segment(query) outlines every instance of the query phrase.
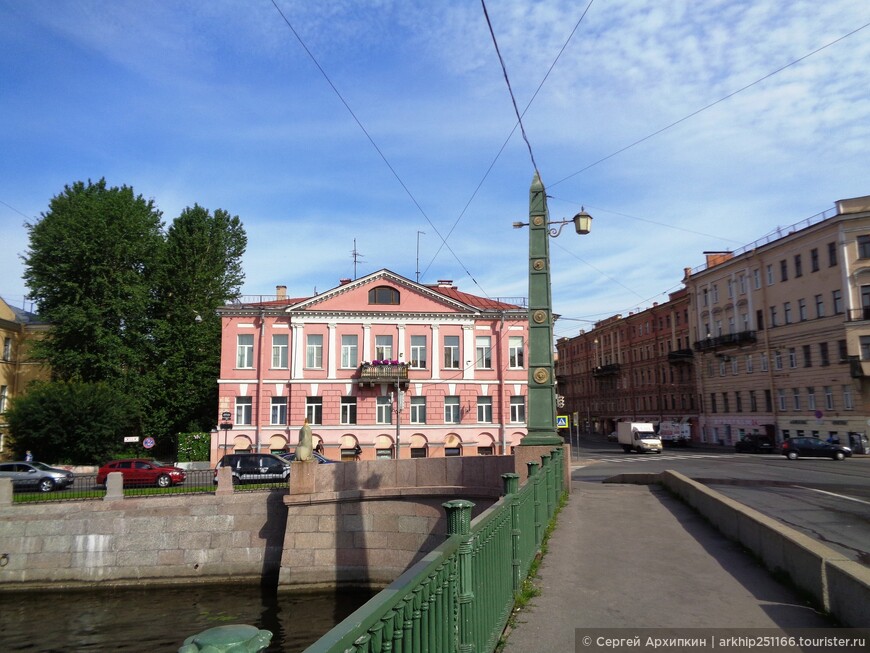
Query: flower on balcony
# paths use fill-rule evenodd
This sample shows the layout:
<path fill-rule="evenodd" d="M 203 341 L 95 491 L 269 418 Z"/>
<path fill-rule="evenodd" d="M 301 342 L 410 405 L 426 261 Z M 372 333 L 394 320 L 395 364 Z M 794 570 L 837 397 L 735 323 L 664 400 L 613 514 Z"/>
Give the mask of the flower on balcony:
<path fill-rule="evenodd" d="M 361 363 L 360 367 L 379 366 L 387 365 L 396 366 L 408 366 L 411 364 L 402 362 L 398 360 L 393 360 L 385 359 L 379 360 L 377 359 L 370 362 L 366 361 Z"/>

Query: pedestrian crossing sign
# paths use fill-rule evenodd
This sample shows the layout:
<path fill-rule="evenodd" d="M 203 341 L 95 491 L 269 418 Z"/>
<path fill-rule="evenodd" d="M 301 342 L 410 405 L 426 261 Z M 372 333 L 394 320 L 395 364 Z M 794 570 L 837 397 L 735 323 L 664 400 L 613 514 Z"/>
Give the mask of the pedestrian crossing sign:
<path fill-rule="evenodd" d="M 556 420 L 557 420 L 556 424 L 557 428 L 568 428 L 568 415 L 557 415 Z"/>

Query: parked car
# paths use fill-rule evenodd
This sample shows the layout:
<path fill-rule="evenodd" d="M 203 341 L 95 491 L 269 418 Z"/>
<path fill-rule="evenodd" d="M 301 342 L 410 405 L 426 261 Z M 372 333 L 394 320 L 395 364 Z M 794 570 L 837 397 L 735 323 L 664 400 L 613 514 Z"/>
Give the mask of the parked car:
<path fill-rule="evenodd" d="M 338 462 L 328 458 L 318 452 L 315 451 L 311 453 L 313 457 L 319 464 L 332 464 Z M 276 454 L 280 457 L 290 462 L 294 462 L 296 459 L 296 452 L 289 452 L 287 453 Z"/>
<path fill-rule="evenodd" d="M 290 473 L 290 462 L 276 455 L 270 454 L 242 453 L 224 455 L 217 464 L 215 471 L 215 478 L 213 482 L 217 483 L 217 473 L 223 467 L 230 467 L 232 471 L 232 484 L 247 483 L 266 483 L 288 481 Z"/>
<path fill-rule="evenodd" d="M 817 437 L 795 437 L 783 441 L 780 451 L 784 455 L 790 460 L 794 460 L 800 457 L 827 457 L 837 460 L 842 460 L 853 455 L 850 448 L 837 444 L 829 443 Z"/>
<path fill-rule="evenodd" d="M 748 434 L 735 444 L 735 451 L 738 453 L 773 453 L 775 449 L 774 441 L 769 436 L 760 434 Z"/>
<path fill-rule="evenodd" d="M 55 489 L 63 489 L 73 484 L 74 480 L 73 474 L 66 470 L 51 467 L 41 462 L 33 461 L 29 462 L 8 462 L 0 463 L 0 478 L 8 478 L 12 480 L 13 490 L 37 490 L 41 492 L 49 492 Z"/>
<path fill-rule="evenodd" d="M 607 440 L 611 442 L 616 442 L 618 438 L 618 434 L 617 431 L 613 431 L 607 435 Z"/>
<path fill-rule="evenodd" d="M 186 477 L 186 471 L 171 464 L 151 459 L 122 459 L 108 462 L 99 468 L 96 479 L 97 485 L 105 485 L 109 472 L 121 472 L 125 486 L 132 486 L 153 485 L 164 488 L 183 483 Z"/>

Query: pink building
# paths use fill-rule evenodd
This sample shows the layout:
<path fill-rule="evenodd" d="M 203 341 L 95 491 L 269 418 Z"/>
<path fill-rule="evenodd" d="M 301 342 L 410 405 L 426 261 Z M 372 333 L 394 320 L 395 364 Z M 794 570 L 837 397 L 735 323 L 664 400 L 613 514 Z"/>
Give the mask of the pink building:
<path fill-rule="evenodd" d="M 212 437 L 212 461 L 231 451 L 279 451 L 295 445 L 304 419 L 310 420 L 315 444 L 322 443 L 327 458 L 352 459 L 358 446 L 362 459 L 395 457 L 398 442 L 399 458 L 508 453 L 526 434 L 526 389 L 527 308 L 461 292 L 447 280 L 434 285 L 421 285 L 384 269 L 356 280 L 343 279 L 337 287 L 312 297 L 290 299 L 281 285 L 276 296 L 222 307 L 222 347 L 219 401 L 220 428 Z"/>

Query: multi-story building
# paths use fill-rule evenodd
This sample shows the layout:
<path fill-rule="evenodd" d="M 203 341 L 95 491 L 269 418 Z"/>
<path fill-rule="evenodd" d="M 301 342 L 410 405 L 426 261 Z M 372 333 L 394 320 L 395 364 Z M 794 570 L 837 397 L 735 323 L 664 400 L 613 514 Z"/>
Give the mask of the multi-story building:
<path fill-rule="evenodd" d="M 651 421 L 675 434 L 697 430 L 698 418 L 693 369 L 693 353 L 689 340 L 689 298 L 685 289 L 670 294 L 668 302 L 623 317 L 616 315 L 596 323 L 592 330 L 571 338 L 562 338 L 556 344 L 558 355 L 557 374 L 559 393 L 565 396 L 566 410 L 577 416 L 577 422 L 582 430 L 611 433 L 619 421 Z"/>
<path fill-rule="evenodd" d="M 50 369 L 40 361 L 33 358 L 30 354 L 30 345 L 33 340 L 44 336 L 49 326 L 31 312 L 9 306 L 4 300 L 0 297 L 0 341 L 2 341 L 2 355 L 0 355 L 0 455 L 6 452 L 6 436 L 8 428 L 3 415 L 16 397 L 21 395 L 31 381 L 49 378 Z"/>
<path fill-rule="evenodd" d="M 838 201 L 834 209 L 778 231 L 735 252 L 707 252 L 707 265 L 687 272 L 684 282 L 692 299 L 691 320 L 699 400 L 702 404 L 701 441 L 730 446 L 744 434 L 766 433 L 779 439 L 803 435 L 838 438 L 844 444 L 856 444 L 867 429 L 870 369 L 870 196 Z"/>
<path fill-rule="evenodd" d="M 362 458 L 409 457 L 506 453 L 526 435 L 528 317 L 524 300 L 494 300 L 462 292 L 448 280 L 425 286 L 384 269 L 356 280 L 343 279 L 337 287 L 309 298 L 287 298 L 285 286 L 279 286 L 277 297 L 247 299 L 222 308 L 222 346 L 219 403 L 220 428 L 213 436 L 212 459 L 230 450 L 277 451 L 295 445 L 304 419 L 310 423 L 315 444 L 322 443 L 330 458 L 351 458 L 359 446 Z"/>

